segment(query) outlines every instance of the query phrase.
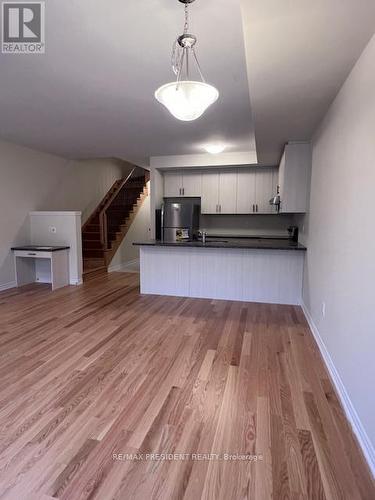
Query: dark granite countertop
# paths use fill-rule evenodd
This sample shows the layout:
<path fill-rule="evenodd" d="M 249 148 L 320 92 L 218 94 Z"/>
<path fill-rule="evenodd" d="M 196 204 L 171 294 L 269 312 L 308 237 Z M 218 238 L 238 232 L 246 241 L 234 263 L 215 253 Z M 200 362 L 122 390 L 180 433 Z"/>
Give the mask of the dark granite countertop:
<path fill-rule="evenodd" d="M 49 245 L 44 246 L 40 245 L 23 245 L 25 246 L 12 247 L 11 250 L 16 251 L 21 251 L 42 252 L 52 252 L 70 249 L 70 247 L 68 246 L 47 246 Z"/>
<path fill-rule="evenodd" d="M 171 247 L 214 248 L 231 249 L 235 248 L 240 249 L 253 249 L 278 250 L 307 251 L 306 247 L 300 244 L 284 238 L 259 238 L 255 237 L 251 238 L 227 238 L 209 238 L 204 245 L 201 241 L 189 241 L 173 242 L 154 240 L 139 242 L 134 242 L 133 245 L 140 246 L 160 246 Z"/>

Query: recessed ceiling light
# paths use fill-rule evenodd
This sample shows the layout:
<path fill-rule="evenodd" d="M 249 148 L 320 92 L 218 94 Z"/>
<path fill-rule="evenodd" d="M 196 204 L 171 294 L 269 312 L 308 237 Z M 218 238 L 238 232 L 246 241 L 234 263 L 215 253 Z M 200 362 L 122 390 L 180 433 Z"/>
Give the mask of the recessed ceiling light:
<path fill-rule="evenodd" d="M 204 148 L 208 153 L 213 154 L 217 154 L 221 153 L 225 150 L 225 146 L 224 144 L 216 143 L 211 143 L 213 144 L 208 144 L 204 146 Z"/>

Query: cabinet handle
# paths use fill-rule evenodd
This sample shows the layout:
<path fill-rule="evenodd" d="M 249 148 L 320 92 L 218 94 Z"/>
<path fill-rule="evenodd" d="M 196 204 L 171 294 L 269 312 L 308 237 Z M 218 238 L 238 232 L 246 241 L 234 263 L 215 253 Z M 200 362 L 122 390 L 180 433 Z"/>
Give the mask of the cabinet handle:
<path fill-rule="evenodd" d="M 28 253 L 28 256 L 36 256 L 36 253 Z"/>
<path fill-rule="evenodd" d="M 255 204 L 253 204 L 253 212 L 255 212 Z"/>
<path fill-rule="evenodd" d="M 182 190 L 182 194 L 185 195 L 185 191 L 183 187 Z"/>
<path fill-rule="evenodd" d="M 256 204 L 256 212 L 258 212 L 258 204 Z"/>

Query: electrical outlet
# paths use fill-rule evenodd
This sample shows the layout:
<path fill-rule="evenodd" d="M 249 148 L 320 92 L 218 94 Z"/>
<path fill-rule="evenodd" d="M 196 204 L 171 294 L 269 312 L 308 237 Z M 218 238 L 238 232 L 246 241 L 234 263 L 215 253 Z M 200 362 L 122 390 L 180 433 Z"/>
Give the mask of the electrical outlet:
<path fill-rule="evenodd" d="M 322 317 L 325 318 L 326 314 L 326 303 L 324 302 L 322 302 Z"/>
<path fill-rule="evenodd" d="M 53 233 L 57 233 L 57 231 L 56 227 L 52 226 L 49 227 L 49 232 Z"/>

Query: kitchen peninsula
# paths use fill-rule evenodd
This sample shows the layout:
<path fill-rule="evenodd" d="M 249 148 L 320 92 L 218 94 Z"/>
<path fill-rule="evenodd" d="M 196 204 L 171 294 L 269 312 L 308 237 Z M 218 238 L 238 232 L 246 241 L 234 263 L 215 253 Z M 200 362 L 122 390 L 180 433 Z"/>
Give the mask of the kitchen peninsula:
<path fill-rule="evenodd" d="M 288 239 L 256 238 L 233 238 L 217 239 L 213 238 L 205 243 L 198 241 L 166 242 L 154 240 L 136 243 L 140 250 L 141 294 L 169 295 L 200 298 L 219 299 L 285 304 L 300 304 L 301 300 L 305 247 Z"/>

